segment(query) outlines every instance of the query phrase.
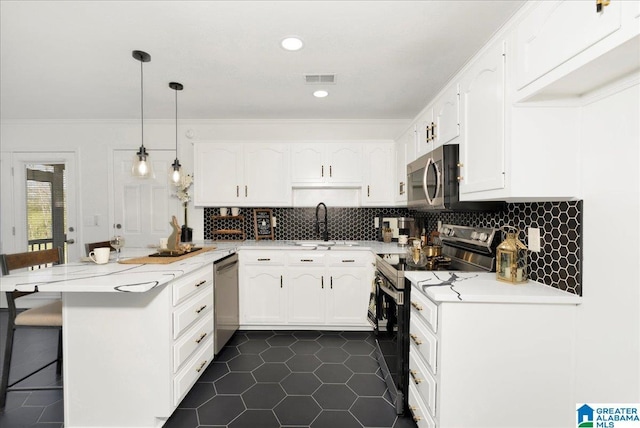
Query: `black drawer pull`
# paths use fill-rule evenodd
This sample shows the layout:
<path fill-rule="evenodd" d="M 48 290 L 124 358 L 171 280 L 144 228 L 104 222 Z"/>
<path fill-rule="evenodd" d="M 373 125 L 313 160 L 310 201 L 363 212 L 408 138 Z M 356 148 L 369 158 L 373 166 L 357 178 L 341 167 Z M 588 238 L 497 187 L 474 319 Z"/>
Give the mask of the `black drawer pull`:
<path fill-rule="evenodd" d="M 207 335 L 207 333 L 202 333 L 200 337 L 194 341 L 198 344 L 200 344 L 202 341 Z"/>
<path fill-rule="evenodd" d="M 195 287 L 198 287 L 206 283 L 207 281 L 205 280 L 203 280 L 201 281 L 196 284 L 195 283 Z"/>
<path fill-rule="evenodd" d="M 311 259 L 300 259 L 301 262 L 312 262 L 315 260 Z"/>
<path fill-rule="evenodd" d="M 261 261 L 269 261 L 272 259 L 268 258 L 259 258 L 256 260 Z"/>
<path fill-rule="evenodd" d="M 201 306 L 198 310 L 197 308 L 196 313 L 198 313 L 198 314 L 202 312 L 207 306 L 208 305 L 205 305 Z"/>
<path fill-rule="evenodd" d="M 352 259 L 345 259 L 341 261 L 344 263 L 353 263 L 356 261 Z"/>

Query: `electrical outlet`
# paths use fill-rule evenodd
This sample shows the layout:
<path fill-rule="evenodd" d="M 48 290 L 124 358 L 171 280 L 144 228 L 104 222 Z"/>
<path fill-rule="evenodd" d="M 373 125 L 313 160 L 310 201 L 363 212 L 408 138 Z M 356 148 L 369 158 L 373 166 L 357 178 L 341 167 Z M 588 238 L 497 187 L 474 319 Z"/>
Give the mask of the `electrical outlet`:
<path fill-rule="evenodd" d="M 540 232 L 539 228 L 528 228 L 528 247 L 530 251 L 535 252 L 539 252 L 541 248 Z"/>
<path fill-rule="evenodd" d="M 380 218 L 376 217 L 374 219 L 374 226 L 376 229 L 380 227 L 379 223 L 379 219 Z"/>
<path fill-rule="evenodd" d="M 272 216 L 271 223 L 272 223 L 272 227 L 277 227 L 277 220 L 275 216 Z"/>

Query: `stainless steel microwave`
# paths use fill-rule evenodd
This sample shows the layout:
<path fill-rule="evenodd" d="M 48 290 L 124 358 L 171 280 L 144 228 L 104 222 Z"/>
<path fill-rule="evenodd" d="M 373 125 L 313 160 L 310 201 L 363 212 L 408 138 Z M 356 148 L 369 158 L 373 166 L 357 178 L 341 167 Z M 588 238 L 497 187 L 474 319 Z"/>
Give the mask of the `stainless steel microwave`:
<path fill-rule="evenodd" d="M 459 145 L 443 145 L 407 165 L 407 186 L 408 208 L 420 211 L 497 211 L 505 209 L 505 203 L 493 201 L 488 202 L 478 201 L 459 201 L 459 194 L 458 171 Z"/>

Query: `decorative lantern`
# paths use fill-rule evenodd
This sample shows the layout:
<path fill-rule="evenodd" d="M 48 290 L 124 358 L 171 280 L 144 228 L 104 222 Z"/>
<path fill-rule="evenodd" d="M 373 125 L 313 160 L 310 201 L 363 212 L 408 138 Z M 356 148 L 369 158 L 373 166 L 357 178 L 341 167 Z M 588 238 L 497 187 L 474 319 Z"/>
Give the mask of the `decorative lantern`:
<path fill-rule="evenodd" d="M 527 248 L 517 237 L 519 231 L 516 227 L 506 226 L 501 229 L 507 234 L 506 238 L 497 248 L 497 254 L 496 275 L 497 279 L 503 281 L 515 284 L 518 283 L 524 283 L 528 281 L 527 267 Z"/>

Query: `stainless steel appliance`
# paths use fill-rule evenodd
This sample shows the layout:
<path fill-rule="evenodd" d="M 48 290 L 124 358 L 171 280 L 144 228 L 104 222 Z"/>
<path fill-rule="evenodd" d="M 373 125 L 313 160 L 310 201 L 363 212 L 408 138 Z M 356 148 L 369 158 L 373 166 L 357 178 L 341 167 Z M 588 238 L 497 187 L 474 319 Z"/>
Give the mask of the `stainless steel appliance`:
<path fill-rule="evenodd" d="M 219 260 L 214 263 L 214 327 L 215 331 L 214 342 L 214 352 L 217 355 L 239 327 L 238 258 L 237 254 L 233 254 Z"/>
<path fill-rule="evenodd" d="M 408 207 L 420 211 L 446 211 L 450 210 L 463 211 L 495 211 L 504 209 L 506 203 L 494 201 L 488 202 L 459 201 L 459 150 L 458 145 L 443 145 L 419 158 L 407 165 L 407 189 Z"/>
<path fill-rule="evenodd" d="M 418 270 L 474 271 L 495 271 L 495 251 L 500 239 L 499 229 L 489 228 L 477 228 L 447 224 L 443 224 L 440 233 L 442 255 L 434 255 L 434 261 L 419 267 L 407 260 L 408 253 L 398 254 L 376 254 L 376 278 L 375 291 L 371 295 L 369 310 L 369 321 L 373 325 L 376 335 L 376 356 L 398 415 L 402 414 L 407 406 L 407 399 L 409 376 L 409 348 L 410 284 L 404 277 L 405 271 Z"/>

